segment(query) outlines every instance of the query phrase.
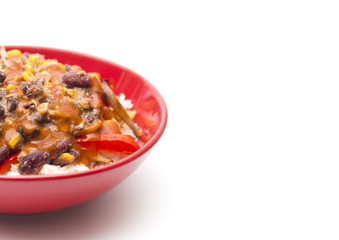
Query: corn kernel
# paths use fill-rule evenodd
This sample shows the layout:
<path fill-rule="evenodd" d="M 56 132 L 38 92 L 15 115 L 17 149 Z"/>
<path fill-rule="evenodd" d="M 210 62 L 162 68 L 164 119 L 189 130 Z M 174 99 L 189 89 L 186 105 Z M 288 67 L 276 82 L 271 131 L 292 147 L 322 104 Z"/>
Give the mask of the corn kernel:
<path fill-rule="evenodd" d="M 25 66 L 26 71 L 32 73 L 34 72 L 34 68 L 31 66 L 33 65 L 27 64 Z"/>
<path fill-rule="evenodd" d="M 75 104 L 75 102 L 72 98 L 68 97 L 65 97 L 65 98 L 69 103 L 74 104 Z"/>
<path fill-rule="evenodd" d="M 10 148 L 13 149 L 15 149 L 15 147 L 22 139 L 22 138 L 21 134 L 17 132 L 18 133 L 15 133 L 13 137 L 10 139 L 8 143 Z"/>
<path fill-rule="evenodd" d="M 46 114 L 48 111 L 48 106 L 49 108 L 48 103 L 42 103 L 37 107 L 37 111 L 42 114 Z"/>
<path fill-rule="evenodd" d="M 12 89 L 16 87 L 12 84 L 9 84 L 6 89 L 8 91 L 12 90 Z"/>
<path fill-rule="evenodd" d="M 32 75 L 33 74 L 27 71 L 25 71 L 22 73 L 22 77 L 25 81 L 29 81 L 31 79 Z"/>
<path fill-rule="evenodd" d="M 14 50 L 9 50 L 7 53 L 9 56 L 16 55 L 20 56 L 21 55 L 21 51 L 17 49 L 12 49 Z"/>
<path fill-rule="evenodd" d="M 77 92 L 75 90 L 71 89 L 67 89 L 66 92 L 69 96 L 76 97 L 77 97 Z"/>
<path fill-rule="evenodd" d="M 57 162 L 64 164 L 69 164 L 74 162 L 75 158 L 74 156 L 68 153 L 63 153 L 60 157 L 56 159 L 56 163 Z"/>
<path fill-rule="evenodd" d="M 47 65 L 52 61 L 48 60 L 44 60 L 46 61 L 42 61 L 42 62 L 43 65 Z"/>
<path fill-rule="evenodd" d="M 69 162 L 73 162 L 74 160 L 74 156 L 68 153 L 63 153 L 60 157 L 64 160 L 68 161 Z"/>
<path fill-rule="evenodd" d="M 89 109 L 90 108 L 89 99 L 88 98 L 84 98 L 79 101 L 80 106 L 84 109 Z"/>
<path fill-rule="evenodd" d="M 61 63 L 56 64 L 61 68 L 61 69 L 66 70 L 65 66 Z"/>
<path fill-rule="evenodd" d="M 30 56 L 29 54 L 29 60 L 32 64 L 34 62 L 36 58 L 35 55 L 31 54 Z"/>

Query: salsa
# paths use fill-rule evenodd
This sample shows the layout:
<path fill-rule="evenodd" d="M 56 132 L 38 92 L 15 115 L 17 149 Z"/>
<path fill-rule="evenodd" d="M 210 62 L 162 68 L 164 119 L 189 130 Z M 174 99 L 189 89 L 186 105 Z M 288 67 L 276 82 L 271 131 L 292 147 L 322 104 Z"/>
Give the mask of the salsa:
<path fill-rule="evenodd" d="M 87 73 L 80 66 L 63 64 L 54 59 L 45 59 L 43 54 L 22 52 L 16 49 L 7 51 L 1 47 L 0 72 L 0 173 L 4 174 L 9 170 L 8 166 L 12 164 L 16 165 L 20 174 L 38 174 L 45 164 L 63 166 L 71 164 L 83 164 L 91 168 L 112 162 L 112 158 L 106 157 L 105 152 L 114 153 L 121 157 L 130 154 L 138 149 L 137 137 L 141 136 L 142 132 L 133 121 L 136 111 L 123 108 L 107 80 L 101 78 L 100 73 Z M 126 126 L 134 132 L 134 136 L 123 134 L 121 129 Z"/>

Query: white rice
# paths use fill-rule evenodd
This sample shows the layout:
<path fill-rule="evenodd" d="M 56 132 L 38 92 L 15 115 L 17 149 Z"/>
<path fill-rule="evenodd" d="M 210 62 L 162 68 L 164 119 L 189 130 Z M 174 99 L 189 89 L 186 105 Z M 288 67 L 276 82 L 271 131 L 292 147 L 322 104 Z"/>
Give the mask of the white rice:
<path fill-rule="evenodd" d="M 124 108 L 128 110 L 132 109 L 133 108 L 133 104 L 131 100 L 130 99 L 126 99 L 126 95 L 125 97 L 124 93 L 121 93 L 118 97 L 119 101 Z M 129 128 L 127 124 L 124 123 L 121 128 L 122 133 L 126 135 L 130 135 L 136 139 L 136 141 L 138 140 L 131 128 Z"/>
<path fill-rule="evenodd" d="M 70 164 L 63 167 L 56 165 L 45 164 L 39 174 L 43 175 L 54 174 L 58 174 L 74 172 L 89 170 L 89 168 L 83 164 Z M 122 92 L 118 97 L 119 100 L 122 106 L 126 109 L 132 109 L 133 107 L 132 101 L 130 99 L 126 99 L 126 97 Z M 13 164 L 12 163 L 10 171 L 5 175 L 9 176 L 20 176 L 20 174 L 18 170 L 18 166 L 17 166 Z M 137 139 L 133 132 L 127 125 L 128 124 L 124 124 L 121 129 L 122 133 L 127 135 L 131 135 L 133 137 Z M 114 155 L 113 158 L 111 159 L 114 159 Z"/>
<path fill-rule="evenodd" d="M 122 92 L 118 97 L 119 101 L 124 108 L 129 110 L 133 108 L 133 104 L 131 100 L 130 99 L 126 99 L 126 97 Z"/>
<path fill-rule="evenodd" d="M 41 175 L 54 174 L 60 174 L 65 173 L 82 171 L 90 169 L 88 167 L 82 164 L 70 164 L 63 167 L 62 167 L 55 165 L 45 164 L 40 172 Z M 18 170 L 18 166 L 12 164 L 10 171 L 6 174 L 9 176 L 19 176 L 20 174 Z"/>

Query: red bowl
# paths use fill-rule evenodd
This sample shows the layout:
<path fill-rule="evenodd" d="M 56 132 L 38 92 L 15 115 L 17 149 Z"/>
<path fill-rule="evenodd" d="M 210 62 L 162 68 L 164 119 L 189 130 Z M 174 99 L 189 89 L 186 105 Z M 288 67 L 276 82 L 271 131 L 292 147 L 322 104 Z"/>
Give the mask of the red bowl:
<path fill-rule="evenodd" d="M 77 52 L 67 50 L 52 48 L 32 46 L 5 46 L 6 50 L 14 49 L 18 49 L 24 52 L 44 54 L 46 58 L 52 59 L 56 59 L 61 63 L 81 66 L 86 72 L 99 72 L 102 78 L 108 78 L 113 85 L 116 93 L 124 93 L 128 99 L 131 99 L 134 105 L 134 109 L 138 112 L 135 122 L 143 129 L 143 136 L 139 141 L 141 148 L 134 153 L 121 160 L 105 166 L 81 172 L 52 175 L 16 176 L 0 176 L 0 197 L 1 201 L 0 208 L 0 212 L 7 213 L 21 214 L 46 212 L 70 207 L 92 199 L 116 186 L 126 178 L 143 162 L 150 152 L 151 149 L 156 143 L 162 135 L 165 129 L 167 121 L 167 110 L 166 105 L 161 95 L 149 82 L 139 75 L 128 69 L 115 63 L 100 58 Z"/>

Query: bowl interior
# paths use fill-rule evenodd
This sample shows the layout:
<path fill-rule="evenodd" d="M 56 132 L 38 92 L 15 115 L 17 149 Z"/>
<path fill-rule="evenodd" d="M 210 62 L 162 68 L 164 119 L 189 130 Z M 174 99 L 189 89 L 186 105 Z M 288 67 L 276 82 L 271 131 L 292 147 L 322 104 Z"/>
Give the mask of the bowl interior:
<path fill-rule="evenodd" d="M 160 138 L 166 126 L 167 120 L 167 110 L 165 102 L 159 92 L 145 79 L 136 73 L 120 65 L 104 59 L 86 54 L 63 49 L 33 46 L 5 46 L 6 50 L 17 49 L 21 50 L 23 52 L 45 54 L 45 58 L 56 59 L 63 64 L 78 65 L 87 72 L 99 72 L 102 78 L 107 78 L 113 86 L 116 94 L 124 93 L 127 99 L 131 99 L 137 114 L 135 121 L 143 130 L 143 136 L 138 140 L 141 147 L 139 150 L 116 164 L 107 165 L 101 168 L 111 168 L 128 162 L 148 151 Z M 25 178 L 45 178 L 49 176 L 25 176 Z M 69 175 L 84 174 L 82 173 L 73 173 Z M 62 177 L 61 174 L 55 177 Z M 1 179 L 6 176 L 0 176 Z M 95 169 L 88 171 L 96 171 Z"/>

